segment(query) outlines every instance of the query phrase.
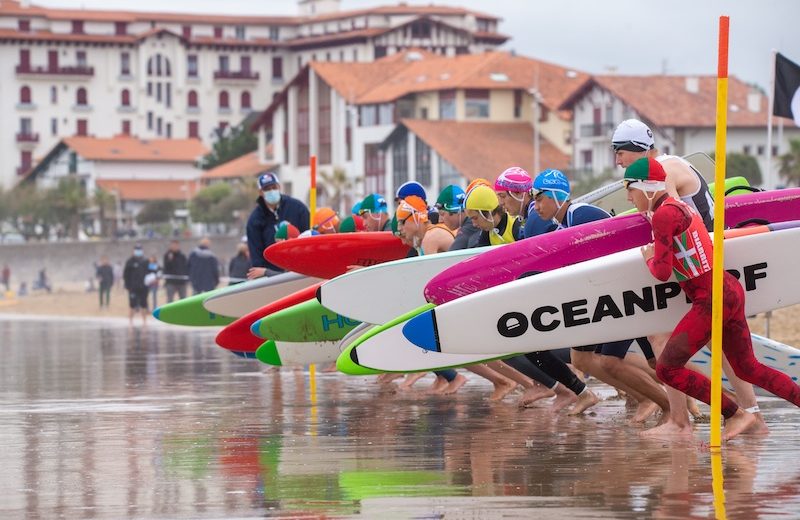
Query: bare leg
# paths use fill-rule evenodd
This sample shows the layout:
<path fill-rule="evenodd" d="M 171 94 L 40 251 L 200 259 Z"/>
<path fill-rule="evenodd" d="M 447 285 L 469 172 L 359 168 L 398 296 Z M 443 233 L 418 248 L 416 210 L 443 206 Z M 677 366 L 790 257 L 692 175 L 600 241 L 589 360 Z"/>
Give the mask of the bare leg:
<path fill-rule="evenodd" d="M 554 390 L 556 398 L 552 404 L 550 409 L 553 413 L 557 413 L 566 407 L 576 402 L 577 402 L 577 395 L 565 387 L 561 384 L 557 384 Z"/>
<path fill-rule="evenodd" d="M 577 400 L 574 406 L 568 413 L 568 415 L 579 415 L 599 402 L 599 398 L 587 388 L 577 397 Z"/>
<path fill-rule="evenodd" d="M 723 370 L 736 394 L 736 399 L 742 408 L 749 409 L 758 405 L 753 385 L 743 380 L 736 375 L 726 356 L 723 356 L 722 361 Z M 752 414 L 756 417 L 755 425 L 746 433 L 760 433 L 764 434 L 769 433 L 769 429 L 764 420 L 762 414 L 760 412 Z"/>
<path fill-rule="evenodd" d="M 448 384 L 442 392 L 445 395 L 450 395 L 455 393 L 467 382 L 466 377 L 461 374 L 457 374 L 456 378 Z"/>
<path fill-rule="evenodd" d="M 756 420 L 753 414 L 746 412 L 740 407 L 733 416 L 725 420 L 723 440 L 727 441 L 733 438 L 739 434 L 755 426 Z"/>
<path fill-rule="evenodd" d="M 634 388 L 650 402 L 643 407 L 639 407 L 631 422 L 643 422 L 660 407 L 665 413 L 669 411 L 669 401 L 661 385 L 655 383 L 651 377 L 642 369 L 624 359 L 608 355 L 601 355 L 600 363 L 604 370 L 614 378 L 630 388 Z"/>
<path fill-rule="evenodd" d="M 496 372 L 485 364 L 478 364 L 465 367 L 468 370 L 492 382 L 495 388 L 489 399 L 495 401 L 501 400 L 516 387 L 516 383 L 512 380 Z"/>
<path fill-rule="evenodd" d="M 525 390 L 518 403 L 521 408 L 531 404 L 536 401 L 545 398 L 555 396 L 555 392 L 536 381 L 528 377 L 509 365 L 500 361 L 493 361 L 486 364 L 492 369 L 521 385 Z"/>
<path fill-rule="evenodd" d="M 405 379 L 399 386 L 399 390 L 409 390 L 413 385 L 415 383 L 420 379 L 424 377 L 428 373 L 424 372 L 417 372 L 415 373 L 410 373 L 406 375 Z"/>
<path fill-rule="evenodd" d="M 678 390 L 671 387 L 667 386 L 666 391 L 669 404 L 669 410 L 666 421 L 655 427 L 641 432 L 642 435 L 651 436 L 682 436 L 691 435 L 693 431 L 688 417 L 687 400 L 687 396 Z M 660 356 L 671 334 L 667 333 L 648 337 L 656 357 Z"/>

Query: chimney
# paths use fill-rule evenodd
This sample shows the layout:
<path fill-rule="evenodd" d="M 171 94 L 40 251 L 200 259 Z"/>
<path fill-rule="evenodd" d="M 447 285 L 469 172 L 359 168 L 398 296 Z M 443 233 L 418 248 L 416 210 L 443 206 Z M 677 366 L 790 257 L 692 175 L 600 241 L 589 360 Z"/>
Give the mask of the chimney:
<path fill-rule="evenodd" d="M 699 79 L 700 78 L 696 77 L 689 76 L 685 78 L 685 85 L 686 91 L 692 94 L 696 94 L 699 93 Z"/>
<path fill-rule="evenodd" d="M 760 110 L 761 98 L 761 94 L 757 91 L 750 91 L 747 96 L 747 108 L 749 112 L 758 113 Z"/>

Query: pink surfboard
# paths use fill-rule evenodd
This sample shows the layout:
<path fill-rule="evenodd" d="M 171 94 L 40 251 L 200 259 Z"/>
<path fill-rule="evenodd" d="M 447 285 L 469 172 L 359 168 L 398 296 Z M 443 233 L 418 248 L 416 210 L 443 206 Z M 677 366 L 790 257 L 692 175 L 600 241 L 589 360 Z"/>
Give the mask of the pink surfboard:
<path fill-rule="evenodd" d="M 596 221 L 551 233 L 530 238 L 494 249 L 470 258 L 444 270 L 429 281 L 424 290 L 426 300 L 439 305 L 470 294 L 512 281 L 524 276 L 563 267 L 647 244 L 652 241 L 651 226 L 640 213 Z M 769 222 L 781 222 L 800 219 L 800 188 L 786 189 L 740 195 L 726 200 L 725 225 L 731 227 L 752 219 L 762 219 Z"/>

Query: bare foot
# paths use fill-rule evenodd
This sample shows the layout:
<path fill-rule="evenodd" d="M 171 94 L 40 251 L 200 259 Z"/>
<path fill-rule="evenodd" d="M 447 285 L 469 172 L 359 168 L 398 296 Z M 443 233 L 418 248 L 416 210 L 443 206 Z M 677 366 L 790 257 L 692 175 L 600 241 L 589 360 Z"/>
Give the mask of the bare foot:
<path fill-rule="evenodd" d="M 557 394 L 552 390 L 543 386 L 535 386 L 524 391 L 518 402 L 519 407 L 524 408 L 528 407 L 537 401 L 546 398 L 554 397 Z"/>
<path fill-rule="evenodd" d="M 727 441 L 733 438 L 739 434 L 751 428 L 757 420 L 755 416 L 739 408 L 734 416 L 725 420 L 724 432 L 722 439 L 723 441 Z"/>
<path fill-rule="evenodd" d="M 449 383 L 444 377 L 440 376 L 436 376 L 433 384 L 428 388 L 426 392 L 432 394 L 441 394 L 446 387 L 447 387 Z"/>
<path fill-rule="evenodd" d="M 754 434 L 763 435 L 769 434 L 769 429 L 761 413 L 756 413 L 752 415 L 754 415 L 756 419 L 755 423 L 744 433 L 750 434 Z"/>
<path fill-rule="evenodd" d="M 577 415 L 582 414 L 586 410 L 591 407 L 595 405 L 599 402 L 599 398 L 592 392 L 587 389 L 583 392 L 577 396 L 577 401 L 573 407 L 568 413 L 568 415 Z"/>
<path fill-rule="evenodd" d="M 578 398 L 573 392 L 565 388 L 561 385 L 558 385 L 555 392 L 556 393 L 556 397 L 550 409 L 552 413 L 557 413 L 568 406 L 576 402 Z"/>
<path fill-rule="evenodd" d="M 688 422 L 684 425 L 680 425 L 670 419 L 665 422 L 655 427 L 640 432 L 638 435 L 650 437 L 679 437 L 692 436 L 693 432 L 692 426 Z"/>
<path fill-rule="evenodd" d="M 688 395 L 686 398 L 688 412 L 690 413 L 692 417 L 697 418 L 702 417 L 702 413 L 700 410 L 696 400 Z"/>
<path fill-rule="evenodd" d="M 516 388 L 517 384 L 513 381 L 509 379 L 505 380 L 495 384 L 495 388 L 492 394 L 490 395 L 489 400 L 494 401 L 499 401 L 506 397 L 508 394 Z"/>
<path fill-rule="evenodd" d="M 631 423 L 642 423 L 644 422 L 659 409 L 658 405 L 652 401 L 646 400 L 639 403 L 635 414 L 631 419 Z"/>
<path fill-rule="evenodd" d="M 398 389 L 402 391 L 411 389 L 412 385 L 427 374 L 424 372 L 419 372 L 417 373 L 411 373 L 407 374 L 404 381 L 399 385 Z"/>
<path fill-rule="evenodd" d="M 380 384 L 388 384 L 395 380 L 403 377 L 403 373 L 382 373 L 377 378 L 377 382 Z"/>
<path fill-rule="evenodd" d="M 456 393 L 467 381 L 466 377 L 460 374 L 458 374 L 455 379 L 448 384 L 443 391 L 442 394 L 446 395 L 450 395 Z"/>

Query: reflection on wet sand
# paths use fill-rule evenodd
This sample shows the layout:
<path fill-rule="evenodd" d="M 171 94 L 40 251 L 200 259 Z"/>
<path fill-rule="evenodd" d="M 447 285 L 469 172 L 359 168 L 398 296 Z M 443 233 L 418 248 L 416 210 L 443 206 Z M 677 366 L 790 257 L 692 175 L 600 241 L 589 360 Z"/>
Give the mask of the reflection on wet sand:
<path fill-rule="evenodd" d="M 0 440 L 5 448 L 0 455 L 3 517 L 52 518 L 298 516 L 484 518 L 529 517 L 534 509 L 538 518 L 707 518 L 715 516 L 709 454 L 698 441 L 707 437 L 708 425 L 698 425 L 695 441 L 674 442 L 640 437 L 630 425 L 623 400 L 606 399 L 583 418 L 549 414 L 546 405 L 520 411 L 512 401 L 497 403 L 484 400 L 486 388 L 474 379 L 454 397 L 388 392 L 371 379 L 318 374 L 316 405 L 309 400 L 309 379 L 306 370 L 272 370 L 214 348 L 212 331 L 153 327 L 143 331 L 107 323 L 12 321 L 0 320 L 4 362 L 0 367 Z M 761 403 L 773 431 L 768 437 L 742 436 L 722 450 L 727 517 L 751 519 L 793 514 L 800 509 L 800 455 L 793 447 L 799 420 L 796 411 L 776 399 Z"/>

